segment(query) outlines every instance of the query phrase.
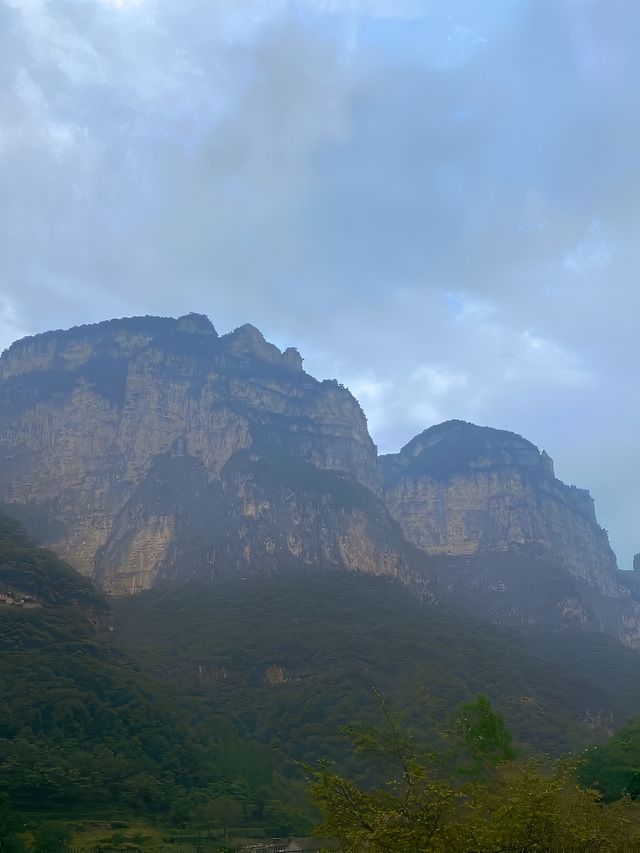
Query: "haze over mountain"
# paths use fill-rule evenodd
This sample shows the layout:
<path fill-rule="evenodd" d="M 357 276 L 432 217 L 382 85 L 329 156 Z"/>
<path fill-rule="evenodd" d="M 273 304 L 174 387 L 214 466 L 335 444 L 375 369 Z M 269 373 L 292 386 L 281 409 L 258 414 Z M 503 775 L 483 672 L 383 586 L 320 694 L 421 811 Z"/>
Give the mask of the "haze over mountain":
<path fill-rule="evenodd" d="M 640 608 L 631 574 L 619 572 L 605 532 L 598 525 L 589 493 L 556 480 L 551 459 L 528 441 L 511 433 L 454 421 L 426 430 L 396 455 L 378 458 L 361 408 L 348 390 L 335 381 L 319 382 L 304 372 L 297 349 L 281 352 L 249 324 L 220 338 L 206 316 L 190 315 L 177 319 L 146 317 L 117 320 L 27 338 L 13 344 L 0 358 L 0 498 L 53 548 L 109 592 L 122 595 L 189 580 L 268 573 L 292 567 L 320 570 L 335 568 L 400 578 L 425 600 L 453 599 L 500 623 L 606 631 L 634 648 L 640 644 Z"/>
<path fill-rule="evenodd" d="M 298 345 L 313 376 L 341 378 L 367 410 L 372 437 L 384 453 L 395 452 L 426 426 L 455 418 L 514 430 L 548 449 L 563 481 L 589 484 L 623 569 L 630 568 L 640 514 L 637 375 L 638 257 L 639 118 L 637 113 L 639 5 L 627 0 L 429 0 L 299 0 L 246 0 L 203 5 L 195 0 L 84 0 L 80 2 L 0 2 L 0 73 L 5 101 L 0 159 L 0 349 L 21 336 L 115 316 L 206 311 L 225 332 L 250 319 L 282 348 Z"/>

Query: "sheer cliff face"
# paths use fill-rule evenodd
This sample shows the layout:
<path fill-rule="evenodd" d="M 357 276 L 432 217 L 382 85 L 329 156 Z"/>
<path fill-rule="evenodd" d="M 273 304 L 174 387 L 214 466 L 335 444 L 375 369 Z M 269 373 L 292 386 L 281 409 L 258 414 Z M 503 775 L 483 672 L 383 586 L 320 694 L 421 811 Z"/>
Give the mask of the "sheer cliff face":
<path fill-rule="evenodd" d="M 592 500 L 588 492 L 566 485 L 555 478 L 550 457 L 523 438 L 512 433 L 452 420 L 427 430 L 412 440 L 399 454 L 382 457 L 381 464 L 386 502 L 393 516 L 399 521 L 407 538 L 428 553 L 466 556 L 479 552 L 504 550 L 515 545 L 538 544 L 577 575 L 592 571 L 610 573 L 616 569 L 616 562 L 605 533 L 597 524 Z"/>
<path fill-rule="evenodd" d="M 395 547 L 402 538 L 378 497 L 376 453 L 362 411 L 348 391 L 334 382 L 318 382 L 303 371 L 297 350 L 279 351 L 249 325 L 220 338 L 207 318 L 191 315 L 181 319 L 133 318 L 42 335 L 16 342 L 0 359 L 0 500 L 20 513 L 52 548 L 85 574 L 97 577 L 106 589 L 116 592 L 138 591 L 176 573 L 248 572 L 273 564 L 276 555 L 312 564 L 331 563 L 365 571 L 406 572 L 406 562 Z M 369 526 L 360 504 L 367 503 L 380 515 L 375 536 L 362 533 Z M 359 490 L 359 502 L 342 494 L 352 486 Z M 188 544 L 195 533 L 200 544 Z"/>
<path fill-rule="evenodd" d="M 430 429 L 417 436 L 397 454 L 380 457 L 385 503 L 407 539 L 428 554 L 457 558 L 441 562 L 440 594 L 450 594 L 496 621 L 511 624 L 538 624 L 608 631 L 631 645 L 640 645 L 640 609 L 623 574 L 619 571 L 605 531 L 597 523 L 590 493 L 555 479 L 551 457 L 517 434 L 452 420 Z"/>
<path fill-rule="evenodd" d="M 319 382 L 306 374 L 295 348 L 281 352 L 250 325 L 220 338 L 207 318 L 193 314 L 176 320 L 149 317 L 112 321 L 17 341 L 0 359 L 0 505 L 22 519 L 39 539 L 112 594 L 130 594 L 161 584 L 231 573 L 241 577 L 282 567 L 337 568 L 395 576 L 412 585 L 423 597 L 450 597 L 497 622 L 604 630 L 640 647 L 640 607 L 635 586 L 618 570 L 604 531 L 598 526 L 589 493 L 556 480 L 551 459 L 519 435 L 454 421 L 424 431 L 397 454 L 378 460 L 360 406 L 347 390 L 334 381 Z"/>

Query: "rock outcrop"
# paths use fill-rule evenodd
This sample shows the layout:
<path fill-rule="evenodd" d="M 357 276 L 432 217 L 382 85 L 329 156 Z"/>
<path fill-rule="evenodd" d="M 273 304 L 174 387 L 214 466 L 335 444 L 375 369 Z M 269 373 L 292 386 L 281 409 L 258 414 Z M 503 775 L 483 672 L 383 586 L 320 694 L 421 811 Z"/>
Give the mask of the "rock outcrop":
<path fill-rule="evenodd" d="M 334 568 L 399 577 L 425 597 L 450 598 L 498 623 L 603 630 L 634 646 L 640 645 L 639 573 L 619 572 L 605 532 L 598 526 L 590 493 L 557 481 L 550 456 L 515 434 L 453 420 L 424 431 L 399 452 L 378 460 L 362 410 L 350 392 L 334 380 L 320 382 L 305 373 L 297 349 L 279 350 L 249 324 L 220 337 L 207 317 L 193 314 L 178 318 L 138 317 L 43 334 L 16 342 L 0 357 L 0 504 L 23 521 L 40 540 L 109 593 L 127 595 L 159 585 L 231 574 L 240 577 L 289 567 Z"/>
<path fill-rule="evenodd" d="M 376 454 L 363 413 L 352 395 L 335 381 L 320 382 L 305 373 L 297 349 L 279 350 L 248 324 L 220 338 L 206 316 L 190 315 L 177 320 L 151 317 L 118 320 L 35 336 L 16 342 L 0 357 L 0 501 L 39 531 L 41 539 L 85 575 L 96 578 L 109 593 L 132 593 L 170 579 L 267 570 L 292 560 L 310 566 L 337 565 L 354 570 L 410 576 L 419 557 L 409 549 L 380 499 Z"/>
<path fill-rule="evenodd" d="M 426 553 L 447 558 L 440 562 L 440 595 L 451 595 L 497 622 L 512 624 L 532 624 L 608 631 L 630 645 L 640 645 L 640 606 L 633 595 L 629 572 L 619 572 L 606 532 L 597 524 L 592 497 L 587 491 L 563 484 L 555 476 L 551 458 L 526 439 L 513 433 L 458 421 L 450 421 L 431 428 L 412 439 L 399 453 L 380 457 L 385 503 L 407 539 Z"/>
<path fill-rule="evenodd" d="M 616 569 L 616 560 L 604 530 L 598 526 L 592 498 L 586 490 L 566 485 L 555 478 L 552 459 L 530 442 L 516 434 L 460 421 L 449 421 L 424 431 L 405 446 L 398 454 L 380 457 L 386 503 L 408 539 L 428 553 L 464 556 L 487 551 L 502 551 L 517 545 L 537 543 L 575 574 L 597 571 L 609 573 Z"/>

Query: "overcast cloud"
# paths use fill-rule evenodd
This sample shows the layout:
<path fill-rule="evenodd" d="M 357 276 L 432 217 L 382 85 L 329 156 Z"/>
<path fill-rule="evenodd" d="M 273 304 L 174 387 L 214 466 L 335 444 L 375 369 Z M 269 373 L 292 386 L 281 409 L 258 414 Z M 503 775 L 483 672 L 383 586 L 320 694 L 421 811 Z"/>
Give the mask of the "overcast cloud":
<path fill-rule="evenodd" d="M 341 379 L 353 390 L 368 414 L 372 435 L 383 452 L 393 451 L 431 424 L 454 416 L 520 432 L 553 455 L 560 478 L 590 488 L 623 568 L 640 548 L 638 349 L 640 224 L 640 4 L 624 0 L 85 0 L 0 0 L 0 349 L 22 335 L 129 314 L 205 312 L 222 333 L 250 321 L 280 346 L 297 345 L 311 374 Z"/>

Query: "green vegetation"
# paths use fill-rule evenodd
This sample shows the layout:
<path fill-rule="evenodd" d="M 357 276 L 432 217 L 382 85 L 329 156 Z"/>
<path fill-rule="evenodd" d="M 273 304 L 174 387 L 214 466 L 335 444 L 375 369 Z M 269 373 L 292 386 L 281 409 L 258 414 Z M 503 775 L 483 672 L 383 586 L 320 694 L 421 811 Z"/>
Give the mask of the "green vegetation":
<path fill-rule="evenodd" d="M 608 801 L 612 801 L 627 797 L 634 799 L 640 798 L 640 717 L 631 720 L 615 733 L 607 743 L 593 748 L 586 753 L 580 776 L 582 782 L 599 790 Z"/>
<path fill-rule="evenodd" d="M 230 798 L 235 806 L 224 811 L 246 826 L 275 826 L 309 826 L 294 804 L 304 797 L 275 771 L 267 748 L 240 736 L 216 710 L 143 673 L 127 653 L 113 644 L 110 632 L 97 630 L 96 619 L 110 619 L 106 601 L 94 591 L 92 585 L 49 552 L 31 546 L 19 525 L 0 515 L 0 591 L 10 603 L 0 604 L 0 794 L 7 815 L 5 837 L 13 834 L 12 816 L 19 812 L 38 827 L 50 815 L 86 817 L 144 814 L 184 827 L 199 823 L 205 814 L 211 819 Z M 278 810 L 278 801 L 294 803 L 287 816 L 285 808 Z"/>
<path fill-rule="evenodd" d="M 96 591 L 91 581 L 81 576 L 50 551 L 33 547 L 20 524 L 14 519 L 0 512 L 0 584 L 9 589 L 14 589 L 30 600 L 46 605 L 70 605 L 77 606 L 93 611 L 96 615 L 108 613 L 108 605 L 104 597 Z"/>
<path fill-rule="evenodd" d="M 525 637 L 478 622 L 456 610 L 421 605 L 405 587 L 388 579 L 337 572 L 291 572 L 146 593 L 110 604 L 85 580 L 49 551 L 34 547 L 18 523 L 0 513 L 0 847 L 4 850 L 54 850 L 66 844 L 113 847 L 158 845 L 173 840 L 185 845 L 237 835 L 308 835 L 316 813 L 307 796 L 299 761 L 316 767 L 314 797 L 325 813 L 325 831 L 341 835 L 353 849 L 366 842 L 372 850 L 495 850 L 516 841 L 535 808 L 534 836 L 552 845 L 518 849 L 562 849 L 582 826 L 584 851 L 611 849 L 612 821 L 619 824 L 618 842 L 637 819 L 626 802 L 603 810 L 596 794 L 575 787 L 572 766 L 534 758 L 541 751 L 557 755 L 589 746 L 594 736 L 580 720 L 590 708 L 623 714 L 636 702 L 636 656 L 601 638 L 564 634 L 561 644 L 533 631 Z M 640 722 L 629 723 L 609 743 L 587 753 L 579 778 L 611 800 L 640 794 Z M 417 754 L 393 723 L 391 742 L 383 743 L 372 728 L 381 708 L 372 684 L 386 696 L 428 753 Z M 365 811 L 372 836 L 343 824 L 345 791 Z M 407 760 L 398 782 L 389 785 L 387 757 L 400 754 Z M 437 845 L 414 833 L 418 814 L 424 834 L 438 817 Z M 601 665 L 593 672 L 581 660 L 581 648 L 591 649 Z M 496 826 L 510 827 L 511 835 L 498 837 Z M 349 737 L 357 739 L 358 751 L 349 750 Z"/>
<path fill-rule="evenodd" d="M 236 470 L 251 474 L 261 483 L 277 489 L 293 488 L 326 500 L 348 509 L 362 508 L 374 510 L 379 506 L 379 502 L 371 491 L 363 486 L 355 479 L 335 471 L 320 469 L 300 458 L 269 446 L 270 437 L 264 429 L 250 450 L 236 452 L 225 468 L 225 473 Z M 264 452 L 265 456 L 255 459 L 256 452 Z"/>
<path fill-rule="evenodd" d="M 115 602 L 115 638 L 143 670 L 195 697 L 233 723 L 240 733 L 268 745 L 277 765 L 289 769 L 294 761 L 313 762 L 325 757 L 344 763 L 348 743 L 339 733 L 342 726 L 376 717 L 376 703 L 370 687 L 376 685 L 422 737 L 436 740 L 457 706 L 483 691 L 507 719 L 517 738 L 532 750 L 560 754 L 592 744 L 596 735 L 580 722 L 586 709 L 619 709 L 618 700 L 594 679 L 578 678 L 565 669 L 531 654 L 518 635 L 477 621 L 457 611 L 423 605 L 401 584 L 382 578 L 337 572 L 305 573 L 298 571 L 204 585 L 192 585 L 170 592 L 154 591 Z"/>
<path fill-rule="evenodd" d="M 611 636 L 601 633 L 574 632 L 568 631 L 557 632 L 536 628 L 519 630 L 530 653 L 560 666 L 578 678 L 598 683 L 610 698 L 608 703 L 599 705 L 590 701 L 589 706 L 592 712 L 619 709 L 615 716 L 609 719 L 608 726 L 617 726 L 627 718 L 640 713 L 640 655 Z"/>
<path fill-rule="evenodd" d="M 597 792 L 579 787 L 574 780 L 575 768 L 565 761 L 552 765 L 539 759 L 519 759 L 503 719 L 493 710 L 486 697 L 480 696 L 475 702 L 465 703 L 459 714 L 451 748 L 443 755 L 417 751 L 384 705 L 385 728 L 378 734 L 372 729 L 354 739 L 357 749 L 389 758 L 391 777 L 383 786 L 366 788 L 340 775 L 326 765 L 310 770 L 312 796 L 321 808 L 324 819 L 317 832 L 339 840 L 343 850 L 377 853 L 488 853 L 550 851 L 614 851 L 637 849 L 640 842 L 640 817 L 638 807 L 627 801 L 607 806 L 600 802 Z"/>
<path fill-rule="evenodd" d="M 512 465 L 514 459 L 529 459 L 529 465 L 522 468 L 522 473 L 537 482 L 540 478 L 540 470 L 530 462 L 537 459 L 539 451 L 533 444 L 519 435 L 507 431 L 484 427 L 458 420 L 451 420 L 428 429 L 413 438 L 399 453 L 381 457 L 383 477 L 388 488 L 408 470 L 414 475 L 424 474 L 437 479 L 446 479 L 456 474 L 468 473 L 480 460 L 490 457 L 492 461 L 492 468 L 502 465 Z"/>

